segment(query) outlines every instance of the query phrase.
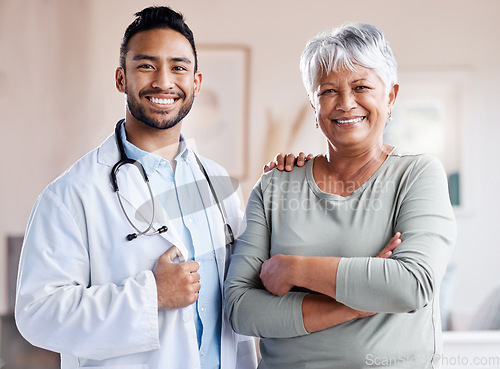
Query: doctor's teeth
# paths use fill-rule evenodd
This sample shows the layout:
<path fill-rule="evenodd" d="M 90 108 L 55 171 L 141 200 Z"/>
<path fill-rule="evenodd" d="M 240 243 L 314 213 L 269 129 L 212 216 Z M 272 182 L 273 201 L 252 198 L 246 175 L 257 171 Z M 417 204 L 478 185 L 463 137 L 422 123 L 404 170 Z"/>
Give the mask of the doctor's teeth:
<path fill-rule="evenodd" d="M 166 99 L 162 99 L 153 97 L 149 99 L 154 103 L 161 104 L 172 104 L 174 103 L 174 99 L 172 98 Z"/>
<path fill-rule="evenodd" d="M 356 123 L 361 121 L 365 118 L 363 117 L 358 117 L 360 118 L 355 118 L 347 120 L 339 120 L 341 119 L 335 120 L 336 122 L 341 124 Z"/>

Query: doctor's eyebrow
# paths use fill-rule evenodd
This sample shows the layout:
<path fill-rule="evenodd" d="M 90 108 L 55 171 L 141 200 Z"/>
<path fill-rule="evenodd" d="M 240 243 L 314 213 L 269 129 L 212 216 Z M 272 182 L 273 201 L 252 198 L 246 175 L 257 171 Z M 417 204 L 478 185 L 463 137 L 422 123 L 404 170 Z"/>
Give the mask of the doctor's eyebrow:
<path fill-rule="evenodd" d="M 139 54 L 134 56 L 132 60 L 136 61 L 141 60 L 159 61 L 159 58 L 154 56 L 143 54 Z M 170 63 L 171 62 L 182 62 L 188 64 L 192 64 L 192 62 L 189 58 L 183 57 L 173 57 L 169 58 Z"/>
<path fill-rule="evenodd" d="M 132 60 L 134 61 L 147 60 L 154 61 L 158 61 L 159 59 L 160 58 L 144 54 L 137 54 L 139 55 L 135 55 Z"/>

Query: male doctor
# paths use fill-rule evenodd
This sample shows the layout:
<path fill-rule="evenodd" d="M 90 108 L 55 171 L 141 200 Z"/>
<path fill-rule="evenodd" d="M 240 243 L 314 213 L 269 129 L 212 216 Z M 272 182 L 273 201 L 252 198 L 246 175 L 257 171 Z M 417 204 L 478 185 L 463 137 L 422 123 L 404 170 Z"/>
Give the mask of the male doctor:
<path fill-rule="evenodd" d="M 193 34 L 180 15 L 167 7 L 151 7 L 140 11 L 124 33 L 119 66 L 115 76 L 117 89 L 126 95 L 127 107 L 125 120 L 117 123 L 116 132 L 99 147 L 86 155 L 46 188 L 36 202 L 28 224 L 19 269 L 15 315 L 18 327 L 23 336 L 34 345 L 61 353 L 61 368 L 99 367 L 126 368 L 256 368 L 254 340 L 236 335 L 228 325 L 221 301 L 222 287 L 226 258 L 226 223 L 238 235 L 241 218 L 238 199 L 223 168 L 204 158 L 199 159 L 180 134 L 182 123 L 200 90 L 202 76 L 198 69 Z M 138 163 L 142 165 L 150 182 L 145 181 Z M 211 190 L 207 177 L 216 182 Z"/>

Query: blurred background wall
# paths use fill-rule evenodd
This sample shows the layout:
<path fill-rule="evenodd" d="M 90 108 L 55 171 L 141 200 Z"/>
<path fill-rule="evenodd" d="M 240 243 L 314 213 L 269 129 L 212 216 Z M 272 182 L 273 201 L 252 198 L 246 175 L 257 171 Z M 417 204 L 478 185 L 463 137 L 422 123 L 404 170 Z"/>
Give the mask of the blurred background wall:
<path fill-rule="evenodd" d="M 0 0 L 0 150 L 2 161 L 0 189 L 0 313 L 7 312 L 7 235 L 23 235 L 33 203 L 44 187 L 80 157 L 103 141 L 112 131 L 117 120 L 124 116 L 124 98 L 114 88 L 114 72 L 118 62 L 119 46 L 124 29 L 133 19 L 133 13 L 149 5 L 169 5 L 184 14 L 198 44 L 217 45 L 243 45 L 250 49 L 248 112 L 248 162 L 244 162 L 246 177 L 240 182 L 246 198 L 264 166 L 277 151 L 302 151 L 318 153 L 324 150 L 324 142 L 314 127 L 314 121 L 300 77 L 298 62 L 305 43 L 319 32 L 349 21 L 361 21 L 377 25 L 391 42 L 401 71 L 464 71 L 469 78 L 461 84 L 466 96 L 455 126 L 459 137 L 458 158 L 461 169 L 463 206 L 456 209 L 459 236 L 452 263 L 455 267 L 451 305 L 456 329 L 466 328 L 487 296 L 500 284 L 498 266 L 500 243 L 498 239 L 500 195 L 500 171 L 497 159 L 500 155 L 500 120 L 498 112 L 500 97 L 500 2 L 496 0 L 427 0 L 413 1 L 391 0 L 361 0 L 354 2 L 335 0 L 255 0 L 251 1 L 217 0 L 208 1 L 182 0 L 161 1 L 118 0 Z M 290 132 L 299 119 L 304 122 L 299 132 Z"/>

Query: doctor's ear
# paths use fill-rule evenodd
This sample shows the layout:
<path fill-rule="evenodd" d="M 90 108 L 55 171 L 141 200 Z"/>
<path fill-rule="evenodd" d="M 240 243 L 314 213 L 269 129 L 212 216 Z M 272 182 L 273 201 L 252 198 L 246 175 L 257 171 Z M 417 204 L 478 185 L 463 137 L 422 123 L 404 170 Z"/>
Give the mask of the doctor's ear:
<path fill-rule="evenodd" d="M 118 91 L 122 93 L 125 93 L 125 84 L 126 86 L 125 77 L 125 71 L 122 67 L 118 67 L 115 72 L 115 85 Z"/>
<path fill-rule="evenodd" d="M 203 77 L 201 72 L 197 71 L 196 73 L 195 71 L 194 82 L 194 95 L 196 98 L 199 94 L 201 87 L 202 77 Z"/>

